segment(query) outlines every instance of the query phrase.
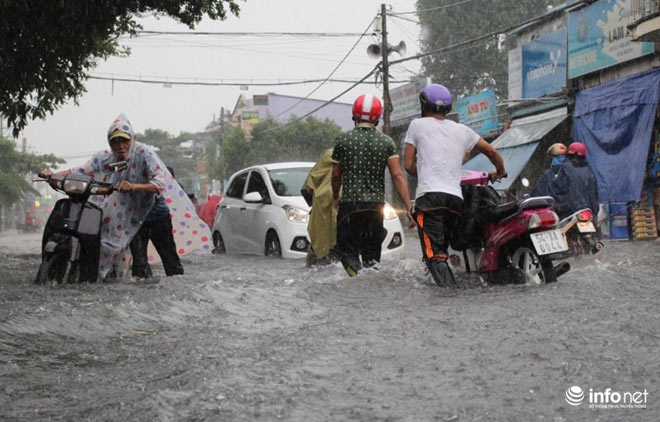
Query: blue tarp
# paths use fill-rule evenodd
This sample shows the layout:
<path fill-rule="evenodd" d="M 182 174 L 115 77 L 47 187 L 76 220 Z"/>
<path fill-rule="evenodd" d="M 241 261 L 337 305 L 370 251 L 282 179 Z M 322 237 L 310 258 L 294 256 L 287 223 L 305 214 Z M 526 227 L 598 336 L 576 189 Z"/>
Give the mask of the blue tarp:
<path fill-rule="evenodd" d="M 516 146 L 498 149 L 498 152 L 502 155 L 504 163 L 508 176 L 492 186 L 497 190 L 507 190 L 515 180 L 526 165 L 539 144 L 538 141 Z M 496 169 L 485 155 L 479 154 L 463 165 L 463 169 L 490 172 Z"/>
<path fill-rule="evenodd" d="M 586 143 L 587 149 L 587 159 L 596 175 L 600 202 L 622 202 L 639 200 L 641 191 L 657 105 L 660 98 L 660 69 L 653 69 L 577 93 L 574 120 L 574 139 Z"/>

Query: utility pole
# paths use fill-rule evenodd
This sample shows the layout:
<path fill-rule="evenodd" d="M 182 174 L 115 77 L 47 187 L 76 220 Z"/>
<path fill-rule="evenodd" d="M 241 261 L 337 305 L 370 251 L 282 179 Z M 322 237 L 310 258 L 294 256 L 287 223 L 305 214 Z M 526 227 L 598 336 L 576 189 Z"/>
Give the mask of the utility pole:
<path fill-rule="evenodd" d="M 221 107 L 220 120 L 220 135 L 218 139 L 217 154 L 217 158 L 221 157 L 220 156 L 221 143 L 222 143 L 224 136 L 224 129 L 225 111 L 224 107 Z"/>
<path fill-rule="evenodd" d="M 388 56 L 390 51 L 387 39 L 386 12 L 386 4 L 381 4 L 382 39 L 381 40 L 382 67 L 383 89 L 383 133 L 389 136 L 391 135 L 390 118 L 389 78 L 389 65 Z"/>

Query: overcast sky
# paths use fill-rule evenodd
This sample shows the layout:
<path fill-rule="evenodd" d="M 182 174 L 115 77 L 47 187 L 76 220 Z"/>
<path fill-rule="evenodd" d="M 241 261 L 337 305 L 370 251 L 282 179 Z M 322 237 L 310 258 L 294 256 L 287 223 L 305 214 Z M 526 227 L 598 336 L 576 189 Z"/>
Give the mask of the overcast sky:
<path fill-rule="evenodd" d="M 89 74 L 105 77 L 183 81 L 230 82 L 271 82 L 326 78 L 355 44 L 359 36 L 314 38 L 282 36 L 278 37 L 174 35 L 152 35 L 123 41 L 133 50 L 129 58 L 113 58 L 100 64 Z M 246 91 L 230 86 L 187 86 L 177 85 L 167 88 L 162 85 L 89 79 L 86 83 L 87 93 L 81 97 L 77 106 L 70 102 L 44 120 L 31 122 L 19 137 L 26 137 L 31 151 L 37 153 L 53 153 L 67 158 L 69 166 L 81 163 L 93 153 L 107 146 L 105 134 L 112 120 L 120 113 L 126 113 L 138 133 L 150 128 L 160 128 L 173 134 L 202 131 L 207 124 L 220 114 L 221 107 L 231 110 L 241 92 L 249 96 L 271 92 L 287 95 L 307 96 L 319 83 L 299 85 L 260 87 L 252 86 Z M 204 20 L 193 31 L 230 32 L 292 32 L 363 33 L 380 10 L 381 1 L 365 0 L 336 0 L 327 2 L 314 0 L 249 0 L 241 3 L 240 17 L 230 17 L 225 21 Z M 377 40 L 366 35 L 332 77 L 340 79 L 361 79 L 379 62 L 368 58 L 366 47 Z M 403 14 L 400 18 L 388 17 L 388 39 L 392 45 L 402 40 L 408 45 L 406 57 L 418 52 L 419 28 L 416 14 Z M 170 31 L 188 31 L 187 27 L 166 17 L 156 18 L 148 16 L 139 19 L 145 30 Z M 351 84 L 327 83 L 310 97 L 327 101 L 347 88 Z M 391 76 L 396 79 L 407 79 L 420 69 L 419 61 L 410 61 L 392 69 Z M 361 85 L 339 100 L 350 103 L 359 93 L 368 92 L 382 96 L 382 86 Z M 387 3 L 395 13 L 414 12 L 416 0 L 392 0 Z M 392 58 L 400 58 L 394 52 Z"/>

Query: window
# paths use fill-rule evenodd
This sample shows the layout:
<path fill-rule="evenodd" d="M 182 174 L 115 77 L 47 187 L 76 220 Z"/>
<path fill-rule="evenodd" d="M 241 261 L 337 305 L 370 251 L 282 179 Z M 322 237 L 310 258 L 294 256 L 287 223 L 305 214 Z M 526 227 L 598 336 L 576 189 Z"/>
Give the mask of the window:
<path fill-rule="evenodd" d="M 302 187 L 312 167 L 301 167 L 299 168 L 292 168 L 272 170 L 269 171 L 269 176 L 276 195 L 281 196 L 300 196 Z"/>
<path fill-rule="evenodd" d="M 264 180 L 262 176 L 257 170 L 251 172 L 249 180 L 246 194 L 252 192 L 257 192 L 261 195 L 265 202 L 270 202 L 268 191 Z"/>
<path fill-rule="evenodd" d="M 247 177 L 248 173 L 246 172 L 235 177 L 226 192 L 226 196 L 234 198 L 242 198 L 243 192 Z"/>

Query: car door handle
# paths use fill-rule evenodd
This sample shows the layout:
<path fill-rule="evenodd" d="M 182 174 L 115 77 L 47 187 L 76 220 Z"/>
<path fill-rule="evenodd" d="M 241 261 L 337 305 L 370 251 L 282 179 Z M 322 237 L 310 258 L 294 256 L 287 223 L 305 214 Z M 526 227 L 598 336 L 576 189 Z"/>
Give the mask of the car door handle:
<path fill-rule="evenodd" d="M 240 209 L 241 211 L 245 211 L 246 209 L 246 207 L 241 207 Z"/>

